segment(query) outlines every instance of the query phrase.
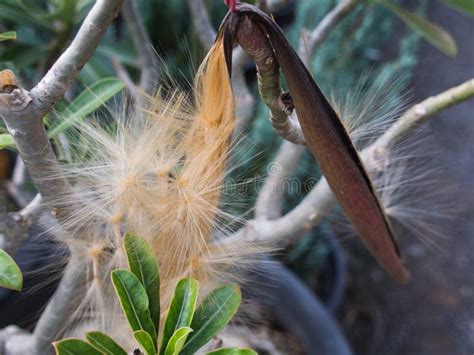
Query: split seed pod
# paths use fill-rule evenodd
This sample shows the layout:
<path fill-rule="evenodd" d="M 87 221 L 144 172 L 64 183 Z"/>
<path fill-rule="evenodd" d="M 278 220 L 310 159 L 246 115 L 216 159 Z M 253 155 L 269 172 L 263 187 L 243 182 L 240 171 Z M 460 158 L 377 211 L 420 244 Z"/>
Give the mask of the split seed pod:
<path fill-rule="evenodd" d="M 270 44 L 287 83 L 300 124 L 308 147 L 318 162 L 320 167 L 341 207 L 370 252 L 393 278 L 401 282 L 409 281 L 409 274 L 403 264 L 393 231 L 367 172 L 348 134 L 336 112 L 325 97 L 280 28 L 271 18 L 256 7 L 248 4 L 237 4 L 237 14 L 228 14 L 221 25 L 220 34 L 224 37 L 227 60 L 230 63 L 232 43 L 237 36 L 239 30 L 250 23 L 265 34 Z M 239 44 L 246 50 L 246 44 L 241 40 Z"/>

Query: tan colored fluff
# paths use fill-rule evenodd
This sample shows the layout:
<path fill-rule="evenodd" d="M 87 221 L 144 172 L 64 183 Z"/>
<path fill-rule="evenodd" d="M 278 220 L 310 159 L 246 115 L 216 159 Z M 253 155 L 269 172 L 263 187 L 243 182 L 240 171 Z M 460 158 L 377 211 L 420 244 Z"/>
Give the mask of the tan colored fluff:
<path fill-rule="evenodd" d="M 63 204 L 72 199 L 80 201 L 80 206 L 69 220 L 57 229 L 57 233 L 70 231 L 81 236 L 68 238 L 68 243 L 83 262 L 79 267 L 90 267 L 91 280 L 88 285 L 87 296 L 78 307 L 73 321 L 84 320 L 77 329 L 78 333 L 90 328 L 106 331 L 119 338 L 129 331 L 117 304 L 110 282 L 110 270 L 126 266 L 122 242 L 123 235 L 128 231 L 147 239 L 152 244 L 160 265 L 162 310 L 166 312 L 176 282 L 183 277 L 193 277 L 199 281 L 203 293 L 216 283 L 234 281 L 240 277 L 242 269 L 247 267 L 263 249 L 240 240 L 230 240 L 226 237 L 216 238 L 215 235 L 229 235 L 226 219 L 230 217 L 218 207 L 227 166 L 232 132 L 235 125 L 234 101 L 223 52 L 222 42 L 218 40 L 200 67 L 196 78 L 193 97 L 179 91 L 167 92 L 160 90 L 154 97 L 142 99 L 141 107 L 105 128 L 96 123 L 83 124 L 78 129 L 80 136 L 79 143 L 71 144 L 77 159 L 74 163 L 64 165 L 64 172 L 74 185 L 74 196 L 58 196 Z"/>
<path fill-rule="evenodd" d="M 415 236 L 428 246 L 442 249 L 453 234 L 453 227 L 456 222 L 456 205 L 451 196 L 457 189 L 439 164 L 437 147 L 426 127 L 420 127 L 404 136 L 398 144 L 376 157 L 372 156 L 364 161 L 366 167 L 387 214 L 394 224 L 396 235 L 402 241 L 405 235 Z M 370 82 L 363 78 L 350 93 L 331 99 L 359 152 L 368 147 L 380 136 L 400 117 L 407 108 L 409 103 L 405 91 L 404 80 L 393 77 L 384 78 L 383 73 Z M 351 235 L 355 232 L 344 216 L 338 215 L 336 226 L 344 234 Z"/>

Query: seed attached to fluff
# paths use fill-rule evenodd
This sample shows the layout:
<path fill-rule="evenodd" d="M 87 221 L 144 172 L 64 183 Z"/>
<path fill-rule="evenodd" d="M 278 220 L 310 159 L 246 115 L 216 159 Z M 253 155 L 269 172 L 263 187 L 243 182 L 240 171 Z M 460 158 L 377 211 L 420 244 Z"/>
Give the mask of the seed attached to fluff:
<path fill-rule="evenodd" d="M 189 276 L 197 278 L 204 289 L 219 282 L 231 282 L 242 279 L 242 271 L 249 268 L 266 249 L 243 240 L 225 244 L 226 237 L 215 239 L 214 235 L 224 236 L 230 232 L 226 222 L 230 215 L 220 209 L 220 194 L 223 189 L 235 119 L 233 96 L 223 52 L 222 41 L 218 40 L 199 69 L 192 97 L 177 90 L 160 90 L 153 98 L 144 97 L 134 112 L 123 110 L 127 115 L 118 116 L 110 127 L 88 121 L 77 128 L 82 140 L 71 142 L 70 146 L 83 154 L 71 154 L 87 158 L 62 165 L 64 173 L 73 182 L 74 192 L 73 196 L 58 196 L 62 201 L 81 199 L 80 206 L 72 218 L 65 222 L 69 228 L 80 229 L 85 238 L 70 243 L 82 243 L 83 263 L 92 263 L 93 280 L 89 283 L 88 298 L 81 301 L 81 306 L 87 310 L 83 316 L 84 321 L 93 323 L 90 327 L 117 337 L 128 333 L 128 325 L 120 318 L 121 312 L 107 275 L 114 269 L 126 267 L 126 256 L 122 247 L 123 233 L 129 232 L 144 238 L 151 244 L 160 265 L 162 310 L 166 312 L 177 280 Z M 104 251 L 107 245 L 113 246 L 111 254 Z M 80 317 L 79 310 L 75 314 Z"/>

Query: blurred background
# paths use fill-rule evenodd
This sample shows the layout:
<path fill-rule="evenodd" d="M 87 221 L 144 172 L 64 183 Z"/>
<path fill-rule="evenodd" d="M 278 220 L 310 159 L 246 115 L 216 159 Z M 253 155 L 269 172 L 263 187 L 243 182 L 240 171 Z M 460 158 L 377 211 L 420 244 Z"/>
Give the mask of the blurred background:
<path fill-rule="evenodd" d="M 278 258 L 303 280 L 318 297 L 337 321 L 355 354 L 379 354 L 394 355 L 443 354 L 470 355 L 474 353 L 474 125 L 474 100 L 468 100 L 437 115 L 422 129 L 429 140 L 431 161 L 442 173 L 436 176 L 436 200 L 450 217 L 431 221 L 420 237 L 407 229 L 400 237 L 401 248 L 414 279 L 407 285 L 398 285 L 388 278 L 365 251 L 359 240 L 348 236 L 337 212 L 293 246 L 278 254 Z M 311 59 L 311 68 L 318 84 L 327 95 L 338 93 L 351 94 L 362 81 L 398 81 L 391 94 L 402 102 L 409 96 L 408 106 L 474 77 L 474 26 L 473 7 L 466 1 L 405 0 L 398 3 L 414 13 L 429 19 L 449 32 L 457 44 L 458 52 L 454 57 L 442 53 L 427 42 L 423 32 L 415 31 L 398 15 L 384 6 L 361 3 L 330 34 Z M 0 0 L 0 32 L 16 31 L 16 40 L 0 42 L 0 70 L 8 68 L 13 70 L 25 88 L 32 88 L 68 44 L 92 4 L 91 0 L 70 1 L 66 0 Z M 189 90 L 195 70 L 205 53 L 192 23 L 187 1 L 143 0 L 137 3 L 140 14 L 156 51 L 174 84 Z M 58 116 L 82 106 L 78 97 L 92 91 L 101 101 L 92 105 L 89 114 L 100 107 L 103 101 L 117 102 L 118 90 L 110 89 L 120 70 L 126 70 L 132 80 L 137 81 L 140 71 L 138 56 L 124 20 L 119 16 L 82 72 L 61 106 L 56 108 Z M 236 169 L 230 179 L 245 181 L 257 177 L 256 185 L 263 184 L 268 165 L 273 159 L 282 140 L 268 123 L 268 110 L 258 96 L 253 62 L 249 59 L 244 66 L 245 77 L 255 100 L 251 114 L 244 127 L 246 144 L 236 153 L 243 164 Z M 54 287 L 35 288 L 40 277 L 50 279 L 47 265 L 55 258 L 44 243 L 36 245 L 33 237 L 18 250 L 20 263 L 25 271 L 26 302 L 22 305 L 7 290 L 0 290 L 0 327 L 15 323 L 30 328 Z M 302 28 L 313 29 L 338 2 L 333 0 L 270 1 L 276 19 L 297 48 Z M 2 137 L 0 156 L 1 193 L 3 213 L 21 208 L 35 193 L 27 177 L 16 191 L 10 187 L 16 176 L 23 174 L 14 149 L 6 137 Z M 312 157 L 306 151 L 294 174 L 301 181 L 308 181 L 321 175 Z M 241 192 L 241 204 L 232 212 L 251 218 L 258 185 Z M 215 29 L 227 12 L 221 0 L 207 0 L 205 4 Z M 285 212 L 295 206 L 309 191 L 289 191 L 285 199 Z M 417 204 L 428 211 L 436 208 L 430 199 L 423 203 L 424 195 L 419 192 Z M 445 4 L 465 3 L 470 13 Z M 34 236 L 38 231 L 34 228 L 28 232 Z M 43 269 L 40 274 L 31 271 Z"/>

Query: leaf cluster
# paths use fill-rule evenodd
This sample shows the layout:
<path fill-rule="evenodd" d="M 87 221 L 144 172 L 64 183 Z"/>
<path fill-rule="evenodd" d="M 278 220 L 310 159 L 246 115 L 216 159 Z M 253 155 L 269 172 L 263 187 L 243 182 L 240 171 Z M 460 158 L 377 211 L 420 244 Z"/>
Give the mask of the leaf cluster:
<path fill-rule="evenodd" d="M 139 345 L 143 353 L 147 355 L 188 355 L 193 354 L 205 345 L 229 323 L 240 305 L 241 299 L 240 289 L 234 285 L 225 285 L 217 288 L 210 292 L 196 308 L 199 286 L 198 281 L 191 279 L 183 279 L 178 282 L 163 325 L 160 340 L 160 280 L 158 264 L 151 248 L 144 239 L 128 233 L 124 238 L 124 245 L 128 262 L 128 269 L 117 269 L 111 272 L 111 279 L 124 314 L 131 329 L 134 338 Z M 126 355 L 127 351 L 107 334 L 97 331 L 85 333 L 86 341 L 75 338 L 64 339 L 53 344 L 58 355 L 88 354 L 95 355 Z M 251 349 L 223 348 L 207 353 L 222 355 L 248 355 L 257 354 Z"/>

